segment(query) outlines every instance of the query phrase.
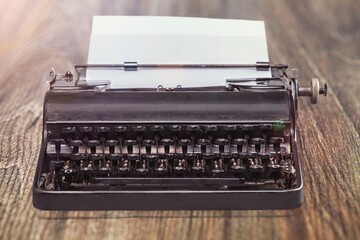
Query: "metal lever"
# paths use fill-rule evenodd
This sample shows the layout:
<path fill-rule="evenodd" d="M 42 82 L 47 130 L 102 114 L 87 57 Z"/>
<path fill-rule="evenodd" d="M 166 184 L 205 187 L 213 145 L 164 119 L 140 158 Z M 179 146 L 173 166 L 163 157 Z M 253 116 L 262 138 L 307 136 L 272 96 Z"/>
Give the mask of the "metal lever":
<path fill-rule="evenodd" d="M 323 95 L 326 96 L 327 94 L 327 84 L 325 83 L 323 87 L 320 87 L 320 84 L 318 78 L 312 78 L 312 79 L 309 86 L 305 87 L 299 87 L 298 90 L 298 96 L 306 96 L 310 97 L 310 101 L 312 104 L 316 104 L 318 102 L 319 96 L 319 95 Z"/>

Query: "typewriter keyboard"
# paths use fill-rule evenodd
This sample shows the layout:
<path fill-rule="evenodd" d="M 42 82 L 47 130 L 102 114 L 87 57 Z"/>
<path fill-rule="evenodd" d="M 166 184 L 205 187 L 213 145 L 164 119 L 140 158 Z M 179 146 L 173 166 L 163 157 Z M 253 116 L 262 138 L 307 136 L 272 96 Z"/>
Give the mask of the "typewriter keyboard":
<path fill-rule="evenodd" d="M 41 188 L 48 190 L 105 189 L 162 189 L 167 187 L 185 189 L 235 189 L 290 188 L 295 185 L 295 168 L 290 143 L 290 134 L 289 123 L 283 122 L 274 123 L 223 125 L 216 124 L 183 125 L 185 124 L 143 125 L 100 125 L 96 124 L 82 125 L 49 125 L 47 131 L 47 141 L 46 160 L 42 167 L 42 174 L 39 184 Z"/>

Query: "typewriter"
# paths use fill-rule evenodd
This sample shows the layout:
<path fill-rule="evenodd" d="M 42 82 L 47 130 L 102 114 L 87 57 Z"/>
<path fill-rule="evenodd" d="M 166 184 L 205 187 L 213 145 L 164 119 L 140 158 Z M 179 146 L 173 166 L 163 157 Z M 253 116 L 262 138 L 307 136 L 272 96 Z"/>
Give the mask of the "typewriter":
<path fill-rule="evenodd" d="M 146 64 L 127 62 L 122 64 L 109 65 L 93 64 L 75 65 L 75 71 L 58 74 L 53 69 L 50 73 L 49 89 L 44 100 L 43 136 L 33 189 L 33 203 L 36 208 L 50 210 L 122 210 L 251 209 L 281 209 L 298 207 L 303 201 L 301 170 L 296 147 L 298 97 L 307 96 L 314 105 L 321 94 L 326 96 L 327 90 L 326 83 L 322 88 L 315 77 L 307 87 L 299 87 L 296 74 L 287 74 L 287 65 L 276 65 L 265 62 L 250 64 Z M 189 88 L 185 87 L 166 88 L 161 86 L 156 88 L 112 89 L 106 81 L 96 84 L 86 83 L 85 70 L 91 68 L 109 68 L 121 71 L 136 71 L 140 69 L 165 68 L 249 68 L 257 71 L 270 70 L 272 78 L 228 79 L 223 86 Z"/>

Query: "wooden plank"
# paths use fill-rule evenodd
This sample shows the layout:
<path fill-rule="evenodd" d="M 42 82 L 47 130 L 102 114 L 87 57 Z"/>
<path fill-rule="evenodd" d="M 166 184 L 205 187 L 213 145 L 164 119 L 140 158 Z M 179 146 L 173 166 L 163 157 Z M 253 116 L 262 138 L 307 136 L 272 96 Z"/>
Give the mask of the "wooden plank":
<path fill-rule="evenodd" d="M 233 0 L 169 1 L 152 0 L 148 1 L 117 1 L 112 3 L 95 1 L 84 3 L 67 0 L 61 1 L 10 1 L 0 0 L 0 188 L 0 239 L 36 239 L 40 238 L 81 239 L 137 239 L 141 238 L 158 239 L 237 239 L 242 238 L 273 239 L 360 239 L 358 223 L 360 214 L 359 194 L 360 174 L 359 166 L 360 152 L 360 118 L 358 73 L 360 54 L 360 14 L 360 5 L 357 0 L 338 1 L 334 0 L 324 1 L 240 1 Z M 273 61 L 285 63 L 300 70 L 301 83 L 306 84 L 313 75 L 317 75 L 322 82 L 329 82 L 329 97 L 320 100 L 320 105 L 310 106 L 307 99 L 301 99 L 299 109 L 299 156 L 302 161 L 304 179 L 305 203 L 299 209 L 272 211 L 148 211 L 44 212 L 33 209 L 31 188 L 40 144 L 43 99 L 42 78 L 52 65 L 62 72 L 71 68 L 72 64 L 86 62 L 88 44 L 92 16 L 102 14 L 168 15 L 231 18 L 264 19 L 266 23 L 270 55 Z"/>

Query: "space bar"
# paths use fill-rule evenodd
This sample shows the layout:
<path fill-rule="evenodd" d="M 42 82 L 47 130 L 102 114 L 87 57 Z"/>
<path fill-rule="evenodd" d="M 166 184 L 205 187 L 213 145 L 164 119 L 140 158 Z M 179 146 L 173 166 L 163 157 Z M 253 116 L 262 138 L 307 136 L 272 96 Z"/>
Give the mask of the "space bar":
<path fill-rule="evenodd" d="M 237 185 L 245 182 L 243 178 L 113 178 L 94 178 L 94 183 L 99 183 L 112 185 L 116 185 L 139 184 L 144 184 L 148 185 L 153 184 L 167 184 L 165 185 L 174 184 L 183 184 L 187 185 L 190 184 L 213 185 L 230 185 L 234 184 Z"/>

